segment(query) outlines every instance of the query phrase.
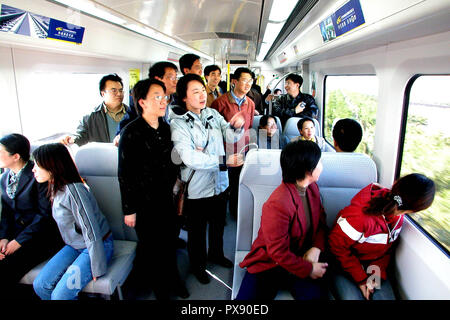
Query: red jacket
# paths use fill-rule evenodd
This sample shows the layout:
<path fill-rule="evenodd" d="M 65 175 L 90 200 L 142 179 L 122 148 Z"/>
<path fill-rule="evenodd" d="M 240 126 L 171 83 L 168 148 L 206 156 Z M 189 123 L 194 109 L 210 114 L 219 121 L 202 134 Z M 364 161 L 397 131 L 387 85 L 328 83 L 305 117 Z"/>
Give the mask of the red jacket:
<path fill-rule="evenodd" d="M 249 130 L 252 126 L 253 122 L 255 109 L 255 105 L 253 101 L 247 96 L 240 108 L 233 97 L 229 91 L 216 99 L 211 103 L 211 108 L 215 109 L 229 122 L 234 115 L 240 111 L 244 111 L 245 122 L 244 127 L 245 132 L 243 137 L 236 143 L 232 144 L 226 144 L 225 146 L 227 153 L 236 153 L 240 151 L 245 145 L 249 143 Z"/>
<path fill-rule="evenodd" d="M 306 220 L 301 198 L 294 184 L 283 183 L 276 188 L 269 198 L 264 204 L 262 210 L 261 222 L 257 237 L 253 243 L 250 251 L 239 265 L 242 268 L 247 267 L 247 271 L 251 273 L 257 273 L 268 270 L 279 265 L 289 272 L 301 278 L 307 278 L 312 270 L 312 264 L 302 258 L 303 254 L 311 248 L 302 248 L 306 237 Z M 307 195 L 309 202 L 311 214 L 312 242 L 312 246 L 319 248 L 322 252 L 325 248 L 326 234 L 327 229 L 325 213 L 321 203 L 319 189 L 316 183 L 312 183 L 307 189 Z"/>
<path fill-rule="evenodd" d="M 368 276 L 365 270 L 370 265 L 377 265 L 380 269 L 382 279 L 386 279 L 386 269 L 389 263 L 390 257 L 390 248 L 399 235 L 403 221 L 403 215 L 399 216 L 381 216 L 368 215 L 363 212 L 363 208 L 367 206 L 370 199 L 386 194 L 390 190 L 375 184 L 371 184 L 364 188 L 352 199 L 351 204 L 340 211 L 337 217 L 329 236 L 329 243 L 331 252 L 336 256 L 344 271 L 348 272 L 357 283 L 365 281 Z"/>

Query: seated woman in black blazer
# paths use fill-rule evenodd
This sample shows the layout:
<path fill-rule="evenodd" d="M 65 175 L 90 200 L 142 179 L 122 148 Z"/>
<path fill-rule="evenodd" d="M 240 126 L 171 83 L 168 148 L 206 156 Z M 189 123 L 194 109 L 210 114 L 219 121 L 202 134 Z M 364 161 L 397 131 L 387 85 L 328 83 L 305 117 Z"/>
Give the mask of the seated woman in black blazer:
<path fill-rule="evenodd" d="M 15 286 L 22 277 L 31 269 L 54 254 L 61 247 L 62 242 L 56 226 L 51 216 L 51 205 L 47 195 L 47 184 L 36 182 L 32 170 L 34 164 L 30 159 L 30 144 L 26 137 L 19 134 L 10 134 L 0 138 L 0 168 L 6 169 L 0 178 L 1 199 L 2 203 L 0 225 L 0 300 L 13 297 Z"/>

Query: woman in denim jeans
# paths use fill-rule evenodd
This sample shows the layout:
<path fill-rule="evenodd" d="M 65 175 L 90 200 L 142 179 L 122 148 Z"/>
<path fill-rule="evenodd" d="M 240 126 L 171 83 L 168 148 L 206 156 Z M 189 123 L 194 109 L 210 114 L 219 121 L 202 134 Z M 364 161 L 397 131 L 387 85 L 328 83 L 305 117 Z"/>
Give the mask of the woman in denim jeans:
<path fill-rule="evenodd" d="M 84 184 L 68 151 L 65 146 L 59 143 L 42 145 L 34 151 L 33 155 L 36 161 L 33 170 L 37 182 L 48 182 L 49 192 L 52 202 L 52 214 L 57 224 L 63 239 L 66 244 L 44 267 L 35 280 L 33 284 L 35 292 L 44 300 L 72 300 L 77 298 L 78 294 L 91 280 L 95 280 L 107 272 L 107 266 L 113 256 L 113 240 L 108 222 L 100 210 L 94 197 L 89 191 L 88 187 Z"/>

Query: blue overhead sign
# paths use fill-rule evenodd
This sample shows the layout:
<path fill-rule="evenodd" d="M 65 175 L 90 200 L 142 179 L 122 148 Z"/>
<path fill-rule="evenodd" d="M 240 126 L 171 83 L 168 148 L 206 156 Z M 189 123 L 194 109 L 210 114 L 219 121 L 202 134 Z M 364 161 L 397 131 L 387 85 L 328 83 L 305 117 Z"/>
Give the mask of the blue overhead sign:
<path fill-rule="evenodd" d="M 359 0 L 350 0 L 333 13 L 332 15 L 328 17 L 319 24 L 319 26 L 324 42 L 332 40 L 361 25 L 365 23 L 364 17 Z"/>
<path fill-rule="evenodd" d="M 365 21 L 359 0 L 351 0 L 345 4 L 340 8 L 331 16 L 335 31 L 337 37 L 365 23 Z"/>
<path fill-rule="evenodd" d="M 71 24 L 14 7 L 3 4 L 2 3 L 0 13 L 0 31 L 3 32 L 18 34 L 35 38 L 46 39 L 54 39 L 78 44 L 82 43 L 85 28 Z"/>
<path fill-rule="evenodd" d="M 50 22 L 47 39 L 48 38 L 81 44 L 83 37 L 85 28 L 54 19 L 50 19 Z"/>

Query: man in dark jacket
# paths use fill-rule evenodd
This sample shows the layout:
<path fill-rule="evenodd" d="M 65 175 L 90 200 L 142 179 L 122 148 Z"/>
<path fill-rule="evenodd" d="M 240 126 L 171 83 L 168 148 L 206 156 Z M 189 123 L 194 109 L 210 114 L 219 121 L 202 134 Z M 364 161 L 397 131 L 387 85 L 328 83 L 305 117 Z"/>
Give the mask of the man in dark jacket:
<path fill-rule="evenodd" d="M 69 135 L 62 139 L 61 143 L 67 145 L 75 143 L 80 146 L 90 142 L 104 142 L 108 143 L 113 141 L 116 135 L 117 127 L 124 116 L 128 108 L 123 102 L 124 95 L 122 79 L 116 74 L 110 74 L 103 77 L 100 81 L 99 86 L 100 94 L 103 99 L 103 103 L 98 106 L 89 114 L 84 116 L 79 125 L 76 132 L 73 136 Z"/>
<path fill-rule="evenodd" d="M 311 95 L 307 94 L 301 93 L 300 88 L 303 82 L 303 78 L 299 75 L 291 73 L 287 76 L 285 82 L 285 87 L 287 94 L 280 95 L 273 103 L 273 115 L 277 116 L 280 118 L 283 128 L 288 118 L 292 117 L 303 117 L 305 116 L 317 118 L 318 108 L 314 99 Z"/>

